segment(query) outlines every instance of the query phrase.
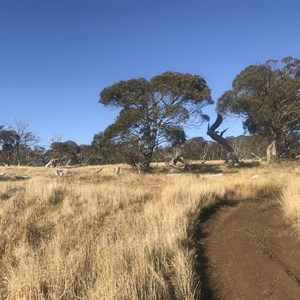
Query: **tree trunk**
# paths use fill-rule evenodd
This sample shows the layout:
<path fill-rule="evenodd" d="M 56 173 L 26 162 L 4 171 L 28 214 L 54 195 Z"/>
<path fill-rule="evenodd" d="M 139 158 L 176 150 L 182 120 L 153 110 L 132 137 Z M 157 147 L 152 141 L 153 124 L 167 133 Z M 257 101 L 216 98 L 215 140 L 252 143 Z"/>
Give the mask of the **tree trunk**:
<path fill-rule="evenodd" d="M 227 152 L 227 161 L 228 163 L 234 165 L 232 164 L 238 163 L 238 158 L 229 142 L 222 136 L 227 129 L 223 131 L 219 134 L 216 130 L 221 124 L 223 120 L 223 118 L 219 113 L 218 116 L 215 122 L 212 126 L 208 126 L 207 134 L 214 140 L 222 146 Z"/>
<path fill-rule="evenodd" d="M 141 162 L 139 170 L 142 172 L 148 172 L 150 168 L 150 166 L 151 160 L 147 159 L 144 159 L 142 163 Z"/>
<path fill-rule="evenodd" d="M 278 155 L 277 144 L 275 140 L 273 141 L 268 145 L 267 150 L 267 162 L 270 163 L 274 163 L 278 161 Z"/>
<path fill-rule="evenodd" d="M 148 172 L 150 168 L 150 164 L 152 160 L 152 157 L 153 151 L 151 152 L 149 152 L 143 155 L 143 159 L 141 163 L 139 163 L 139 172 Z"/>
<path fill-rule="evenodd" d="M 184 164 L 186 163 L 185 160 L 182 155 L 182 149 L 179 145 L 179 147 L 174 147 L 172 150 L 172 157 L 171 162 L 174 166 L 175 165 L 178 163 L 176 162 L 180 162 Z"/>

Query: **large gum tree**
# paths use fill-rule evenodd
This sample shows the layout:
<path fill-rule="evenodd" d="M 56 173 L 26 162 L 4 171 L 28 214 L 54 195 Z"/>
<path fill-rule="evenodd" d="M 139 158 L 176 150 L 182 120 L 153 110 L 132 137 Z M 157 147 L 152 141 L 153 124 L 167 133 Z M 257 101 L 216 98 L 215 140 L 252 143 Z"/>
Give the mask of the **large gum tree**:
<path fill-rule="evenodd" d="M 167 132 L 173 126 L 181 126 L 191 122 L 198 122 L 206 117 L 202 112 L 202 108 L 209 104 L 213 104 L 209 87 L 201 76 L 174 72 L 165 72 L 165 73 L 155 76 L 149 81 L 144 78 L 133 79 L 119 82 L 103 89 L 100 94 L 100 98 L 99 102 L 105 106 L 110 106 L 119 108 L 120 112 L 114 123 L 106 128 L 103 134 L 104 138 L 112 140 L 116 143 L 120 142 L 129 141 L 137 147 L 140 153 L 140 158 L 139 166 L 142 171 L 148 171 L 155 148 L 166 139 Z"/>
<path fill-rule="evenodd" d="M 217 101 L 217 110 L 221 113 L 231 113 L 244 117 L 244 127 L 250 134 L 258 134 L 265 137 L 270 141 L 267 150 L 267 158 L 269 162 L 277 161 L 288 149 L 291 144 L 299 140 L 300 124 L 300 60 L 292 57 L 287 57 L 280 60 L 269 60 L 262 64 L 248 66 L 234 79 L 231 90 L 225 92 Z"/>

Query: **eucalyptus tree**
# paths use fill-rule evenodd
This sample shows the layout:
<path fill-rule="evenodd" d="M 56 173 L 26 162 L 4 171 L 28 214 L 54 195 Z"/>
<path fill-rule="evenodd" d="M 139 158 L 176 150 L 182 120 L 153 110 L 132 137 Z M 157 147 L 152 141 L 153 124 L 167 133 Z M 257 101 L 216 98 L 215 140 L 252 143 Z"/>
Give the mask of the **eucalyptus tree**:
<path fill-rule="evenodd" d="M 45 155 L 49 161 L 49 159 L 54 159 L 58 161 L 59 163 L 64 164 L 77 164 L 78 162 L 78 156 L 80 152 L 80 148 L 75 142 L 71 140 L 68 140 L 64 142 L 52 142 L 50 146 L 50 148 L 45 154 Z"/>
<path fill-rule="evenodd" d="M 165 128 L 165 137 L 167 142 L 171 145 L 172 157 L 172 165 L 176 165 L 178 161 L 184 163 L 185 165 L 186 161 L 183 157 L 183 146 L 186 141 L 186 135 L 182 126 L 169 126 Z"/>
<path fill-rule="evenodd" d="M 129 141 L 118 139 L 120 140 L 115 140 L 112 138 L 110 139 L 106 137 L 104 137 L 104 133 L 102 131 L 100 132 L 95 134 L 94 136 L 91 144 L 94 149 L 99 161 L 104 164 L 121 163 L 125 161 L 126 161 L 126 155 L 128 155 L 128 148 L 131 147 Z"/>
<path fill-rule="evenodd" d="M 13 148 L 15 132 L 12 131 L 6 128 L 5 125 L 1 125 L 0 128 L 0 153 L 1 163 L 3 164 L 10 165 L 14 152 L 14 146 Z"/>
<path fill-rule="evenodd" d="M 20 121 L 16 119 L 13 125 L 6 124 L 0 126 L 0 154 L 2 162 L 9 165 L 12 164 L 24 165 L 30 163 L 30 154 L 34 146 L 36 146 L 39 139 L 34 132 L 29 129 L 29 123 Z"/>
<path fill-rule="evenodd" d="M 300 124 L 300 60 L 292 57 L 287 57 L 280 60 L 269 60 L 262 64 L 248 66 L 234 79 L 231 90 L 227 91 L 218 99 L 217 108 L 219 113 L 232 113 L 244 117 L 244 127 L 250 134 L 258 134 L 265 137 L 270 141 L 267 150 L 267 157 L 269 162 L 275 161 L 286 152 L 289 146 L 299 140 Z"/>
<path fill-rule="evenodd" d="M 174 72 L 165 72 L 165 73 L 155 76 L 149 81 L 144 78 L 133 79 L 119 82 L 103 89 L 100 94 L 100 98 L 99 102 L 105 106 L 110 106 L 119 108 L 120 112 L 114 123 L 106 128 L 103 134 L 104 138 L 112 140 L 116 143 L 128 141 L 138 149 L 141 159 L 139 166 L 142 171 L 148 171 L 155 148 L 166 140 L 167 132 L 171 128 L 175 126 L 181 126 L 207 118 L 202 112 L 202 108 L 207 105 L 213 103 L 211 97 L 210 90 L 205 81 L 201 76 Z"/>
<path fill-rule="evenodd" d="M 80 146 L 79 144 L 80 152 L 78 155 L 79 160 L 82 165 L 89 165 L 97 163 L 95 162 L 100 162 L 100 160 L 97 154 L 97 148 L 92 145 L 81 144 Z"/>

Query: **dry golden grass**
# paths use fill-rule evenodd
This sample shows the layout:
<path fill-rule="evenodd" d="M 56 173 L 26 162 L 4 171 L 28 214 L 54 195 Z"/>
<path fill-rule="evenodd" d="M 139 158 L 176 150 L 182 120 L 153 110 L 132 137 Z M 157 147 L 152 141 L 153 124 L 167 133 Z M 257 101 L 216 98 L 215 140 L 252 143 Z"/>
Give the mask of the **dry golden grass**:
<path fill-rule="evenodd" d="M 298 233 L 300 232 L 300 176 L 298 175 L 299 176 L 292 178 L 291 176 L 289 183 L 283 188 L 281 200 L 280 201 L 286 217 L 287 221 L 292 224 Z"/>
<path fill-rule="evenodd" d="M 53 169 L 37 168 L 5 168 L 6 175 L 0 182 L 0 299 L 188 299 L 196 299 L 199 295 L 201 283 L 195 269 L 195 250 L 193 246 L 191 230 L 196 223 L 201 209 L 221 199 L 240 201 L 278 197 L 280 189 L 284 188 L 282 199 L 291 206 L 290 211 L 285 208 L 287 215 L 293 215 L 292 220 L 299 223 L 300 209 L 296 198 L 291 202 L 292 187 L 288 184 L 293 175 L 299 181 L 299 174 L 291 167 L 282 166 L 276 168 L 267 166 L 241 169 L 235 169 L 218 166 L 224 176 L 198 172 L 197 174 L 183 173 L 179 176 L 165 176 L 160 166 L 155 174 L 139 175 L 133 172 L 129 167 L 123 166 L 120 176 L 112 174 L 112 166 L 102 166 L 103 170 L 97 173 L 100 167 L 69 168 L 65 177 L 56 177 Z M 165 167 L 164 171 L 176 173 L 182 171 L 180 167 Z M 26 175 L 32 177 L 27 180 L 16 180 L 14 175 Z"/>

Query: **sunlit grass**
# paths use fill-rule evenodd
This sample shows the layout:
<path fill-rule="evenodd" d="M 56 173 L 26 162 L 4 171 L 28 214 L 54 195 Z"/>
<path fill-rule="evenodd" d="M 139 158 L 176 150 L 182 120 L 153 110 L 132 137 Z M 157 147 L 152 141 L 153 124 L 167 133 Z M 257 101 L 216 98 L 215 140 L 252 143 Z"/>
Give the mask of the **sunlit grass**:
<path fill-rule="evenodd" d="M 300 233 L 300 175 L 293 177 L 287 186 L 285 186 L 282 192 L 281 203 L 283 209 L 286 217 L 286 220 L 293 225 L 296 230 Z"/>
<path fill-rule="evenodd" d="M 292 167 L 273 168 L 268 166 L 240 169 L 235 169 L 219 166 L 223 176 L 213 176 L 209 173 L 191 173 L 185 172 L 177 176 L 169 176 L 156 170 L 151 174 L 139 175 L 127 166 L 123 166 L 119 176 L 112 173 L 112 166 L 92 167 L 68 169 L 66 176 L 60 178 L 55 175 L 53 169 L 37 168 L 8 168 L 6 178 L 0 182 L 0 299 L 157 299 L 196 299 L 199 295 L 201 287 L 199 276 L 195 270 L 195 254 L 191 233 L 191 229 L 197 221 L 201 208 L 223 199 L 234 201 L 261 200 L 278 199 L 282 187 L 284 202 L 289 203 L 290 209 L 284 210 L 293 222 L 298 222 L 300 213 L 299 204 L 296 198 L 292 201 L 292 195 L 299 195 L 299 191 L 294 191 L 289 183 L 294 176 L 299 177 Z M 31 176 L 29 180 L 15 180 L 15 176 L 21 173 Z M 182 171 L 178 165 L 173 173 Z M 172 167 L 166 167 L 166 172 L 170 171 Z"/>

